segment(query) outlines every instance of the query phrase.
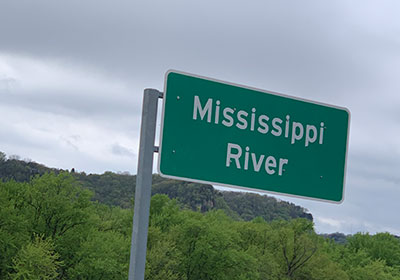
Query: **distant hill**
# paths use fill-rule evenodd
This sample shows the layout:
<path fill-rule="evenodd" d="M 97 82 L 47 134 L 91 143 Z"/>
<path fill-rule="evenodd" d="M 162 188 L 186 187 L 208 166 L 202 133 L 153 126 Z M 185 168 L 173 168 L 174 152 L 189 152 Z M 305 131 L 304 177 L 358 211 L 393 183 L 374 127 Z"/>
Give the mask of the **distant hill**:
<path fill-rule="evenodd" d="M 353 235 L 346 235 L 342 233 L 336 232 L 337 233 L 325 234 L 321 234 L 324 238 L 333 240 L 335 243 L 342 244 L 346 244 L 348 240 L 348 238 L 352 236 Z"/>
<path fill-rule="evenodd" d="M 242 192 L 228 192 L 215 190 L 211 185 L 202 184 L 173 180 L 163 178 L 157 175 L 153 175 L 153 179 L 152 194 L 167 194 L 171 199 L 175 199 L 180 203 L 181 207 L 202 212 L 219 209 L 224 210 L 227 214 L 235 219 L 248 221 L 260 216 L 267 221 L 279 219 L 287 220 L 295 218 L 305 218 L 312 221 L 313 219 L 312 215 L 303 208 L 287 202 L 281 201 L 269 196 Z M 111 172 L 106 172 L 103 174 L 87 174 L 84 172 L 79 172 L 50 168 L 32 161 L 21 160 L 16 157 L 7 159 L 3 152 L 0 156 L 0 180 L 14 180 L 20 182 L 29 181 L 31 177 L 44 174 L 49 172 L 53 172 L 57 174 L 61 172 L 70 172 L 85 187 L 93 191 L 94 195 L 93 199 L 102 203 L 113 206 L 119 206 L 123 208 L 128 208 L 132 206 L 136 181 L 136 176 L 127 174 L 119 174 Z"/>
<path fill-rule="evenodd" d="M 32 161 L 24 160 L 20 160 L 16 155 L 7 160 L 4 154 L 0 152 L 0 178 L 3 180 L 14 180 L 18 182 L 22 182 L 29 181 L 32 176 L 41 175 L 45 173 L 52 172 L 59 173 L 61 170 L 49 168 L 41 164 Z"/>

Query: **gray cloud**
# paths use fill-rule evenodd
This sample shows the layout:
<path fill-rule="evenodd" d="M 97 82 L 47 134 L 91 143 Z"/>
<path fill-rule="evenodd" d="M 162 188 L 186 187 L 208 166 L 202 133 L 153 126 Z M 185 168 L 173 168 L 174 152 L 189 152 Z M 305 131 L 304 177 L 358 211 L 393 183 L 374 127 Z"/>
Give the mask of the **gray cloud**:
<path fill-rule="evenodd" d="M 0 75 L 0 92 L 6 93 L 12 90 L 16 85 L 16 80 L 12 78 L 6 76 L 2 77 Z"/>
<path fill-rule="evenodd" d="M 127 148 L 117 143 L 115 143 L 112 147 L 112 153 L 118 156 L 125 156 L 133 158 L 136 156 L 132 149 Z"/>

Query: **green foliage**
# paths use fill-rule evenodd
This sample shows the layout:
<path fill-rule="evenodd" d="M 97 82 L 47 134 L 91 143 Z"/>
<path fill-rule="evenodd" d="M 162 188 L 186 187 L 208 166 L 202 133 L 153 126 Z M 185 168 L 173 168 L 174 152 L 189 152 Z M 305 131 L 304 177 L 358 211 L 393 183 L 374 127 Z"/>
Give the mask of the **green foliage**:
<path fill-rule="evenodd" d="M 153 183 L 152 192 L 155 194 L 166 194 L 171 198 L 175 198 L 183 205 L 187 208 L 196 211 L 205 212 L 210 210 L 215 209 L 216 199 L 219 195 L 219 194 L 211 185 L 207 185 L 187 182 L 183 182 L 174 180 L 163 180 L 159 182 L 154 184 Z"/>
<path fill-rule="evenodd" d="M 363 266 L 356 266 L 349 269 L 348 273 L 349 279 L 354 280 L 374 280 L 378 279 L 391 280 L 400 279 L 399 275 L 395 276 L 396 273 L 393 268 L 387 266 L 383 260 L 375 260 Z"/>
<path fill-rule="evenodd" d="M 130 240 L 128 237 L 113 231 L 104 231 L 92 230 L 89 235 L 89 236 L 81 245 L 79 249 L 76 253 L 76 258 L 80 261 L 75 265 L 67 271 L 69 279 L 127 279 L 128 275 L 129 251 Z"/>
<path fill-rule="evenodd" d="M 59 254 L 54 251 L 54 247 L 50 239 L 45 240 L 42 236 L 35 236 L 32 242 L 23 247 L 12 260 L 14 272 L 10 274 L 10 278 L 14 280 L 37 279 L 44 280 L 57 279 L 58 274 L 58 268 L 63 264 L 59 259 Z"/>
<path fill-rule="evenodd" d="M 400 241 L 392 235 L 388 233 L 379 233 L 372 236 L 368 234 L 363 234 L 359 233 L 349 238 L 348 243 L 348 248 L 354 251 L 365 250 L 368 256 L 375 260 L 381 260 L 385 261 L 387 265 L 392 266 L 396 266 L 400 267 Z"/>
<path fill-rule="evenodd" d="M 223 210 L 229 216 L 237 220 L 244 220 L 248 221 L 260 216 L 267 221 L 277 220 L 289 220 L 295 218 L 305 218 L 312 221 L 312 215 L 308 213 L 302 208 L 291 203 L 283 202 L 278 202 L 275 198 L 251 193 L 229 192 L 220 192 L 215 190 L 212 186 L 193 183 L 162 179 L 158 179 L 158 182 L 153 184 L 152 190 L 153 194 L 165 194 L 172 199 L 176 199 L 184 208 L 202 212 L 219 209 Z"/>
<path fill-rule="evenodd" d="M 318 249 L 317 237 L 313 230 L 313 226 L 311 222 L 303 219 L 297 219 L 299 220 L 294 220 L 286 226 L 281 223 L 277 224 L 277 237 L 278 255 L 282 260 L 284 273 L 288 278 L 293 279 L 295 278 L 295 273 L 305 265 L 314 255 Z"/>
<path fill-rule="evenodd" d="M 131 227 L 132 223 L 133 209 L 129 210 L 123 209 L 119 207 L 111 207 L 103 204 L 93 203 L 95 212 L 91 218 L 96 225 L 97 225 L 101 231 L 114 231 L 124 235 L 125 236 L 131 236 Z"/>
<path fill-rule="evenodd" d="M 47 173 L 52 171 L 59 174 L 62 170 L 53 170 L 40 164 L 33 162 L 28 162 L 20 160 L 16 157 L 11 155 L 7 161 L 6 155 L 0 151 L 0 178 L 4 180 L 14 180 L 20 182 L 28 182 L 33 176 L 40 175 Z"/>
<path fill-rule="evenodd" d="M 288 202 L 278 202 L 275 198 L 252 193 L 236 192 L 223 192 L 222 194 L 224 199 L 229 207 L 240 216 L 243 220 L 248 221 L 256 217 L 261 217 L 267 221 L 278 220 L 288 220 L 296 218 L 305 218 L 311 221 L 313 220 L 312 215 L 305 212 L 305 209 Z"/>
<path fill-rule="evenodd" d="M 80 187 L 78 183 L 67 173 L 62 173 L 56 177 L 54 174 L 46 174 L 40 177 L 35 177 L 31 182 L 26 192 L 25 200 L 28 219 L 32 222 L 32 227 L 33 233 L 40 234 L 54 239 L 65 234 L 69 231 L 78 226 L 87 223 L 89 217 L 88 208 L 91 207 L 90 199 L 92 195 L 91 192 Z"/>
<path fill-rule="evenodd" d="M 188 280 L 193 279 L 253 279 L 257 277 L 256 260 L 251 256 L 245 252 L 238 246 L 239 236 L 236 231 L 229 226 L 232 221 L 222 212 L 211 212 L 204 215 L 194 212 L 185 212 L 185 219 L 183 219 L 183 223 L 173 229 L 173 235 L 176 239 L 178 248 L 182 253 L 184 257 L 181 267 L 182 271 Z"/>
<path fill-rule="evenodd" d="M 121 174 L 117 174 L 110 172 L 106 172 L 101 175 L 95 174 L 91 174 L 87 175 L 84 173 L 73 173 L 73 176 L 77 179 L 87 188 L 91 190 L 95 193 L 93 200 L 112 206 L 119 206 L 123 208 L 130 208 L 132 205 L 132 199 L 134 195 L 134 191 L 136 178 L 134 176 Z"/>
<path fill-rule="evenodd" d="M 7 158 L 5 153 L 0 151 L 0 162 L 3 163 L 7 160 Z"/>
<path fill-rule="evenodd" d="M 8 271 L 11 264 L 11 260 L 18 252 L 20 248 L 30 241 L 31 236 L 29 232 L 30 231 L 29 220 L 27 220 L 23 207 L 24 203 L 24 195 L 27 185 L 22 183 L 16 183 L 14 180 L 6 183 L 0 181 L 0 279 L 4 279 Z"/>
<path fill-rule="evenodd" d="M 68 173 L 46 174 L 40 177 L 36 177 L 28 183 L 18 183 L 14 181 L 0 182 L 0 279 L 55 279 L 57 274 L 57 279 L 108 279 L 125 279 L 127 274 L 132 215 L 132 211 L 98 205 L 90 200 L 92 193 L 84 188 Z"/>
<path fill-rule="evenodd" d="M 339 244 L 341 244 L 343 245 L 347 243 L 347 238 L 350 237 L 342 233 L 336 232 L 337 233 L 325 234 L 320 235 L 326 238 L 328 238 Z"/>
<path fill-rule="evenodd" d="M 194 183 L 165 179 L 157 175 L 153 175 L 153 179 L 152 194 L 165 194 L 171 199 L 175 199 L 181 208 L 196 211 L 205 212 L 219 209 L 224 211 L 228 215 L 236 220 L 244 220 L 249 221 L 257 217 L 261 217 L 267 221 L 279 219 L 288 220 L 296 218 L 304 218 L 312 220 L 312 215 L 308 213 L 302 208 L 291 203 L 283 202 L 278 201 L 274 198 L 263 195 L 231 192 L 221 192 L 216 190 L 210 185 Z M 93 192 L 92 200 L 104 204 L 111 206 L 118 206 L 122 208 L 132 208 L 136 177 L 125 173 L 119 174 L 108 172 L 101 174 L 88 174 L 71 169 L 70 174 L 87 189 Z M 17 157 L 11 157 L 11 159 L 0 161 L 0 178 L 7 181 L 11 179 L 20 182 L 29 182 L 34 176 L 41 176 L 47 173 L 51 173 L 58 174 L 67 172 L 57 169 L 52 169 L 31 161 L 29 162 L 19 160 Z"/>
<path fill-rule="evenodd" d="M 234 226 L 240 237 L 239 244 L 241 249 L 258 261 L 257 262 L 255 270 L 259 273 L 259 279 L 272 280 L 277 279 L 281 276 L 280 265 L 275 255 L 277 251 L 276 242 L 276 232 L 272 229 L 271 225 L 261 218 L 257 218 L 250 222 L 237 222 Z"/>
<path fill-rule="evenodd" d="M 155 176 L 155 183 L 167 194 L 155 194 L 151 200 L 145 276 L 146 280 L 177 280 L 247 279 L 272 280 L 367 280 L 371 279 L 400 280 L 400 240 L 386 232 L 373 235 L 361 234 L 343 238 L 340 234 L 334 235 L 347 242 L 337 243 L 332 239 L 319 236 L 315 233 L 310 219 L 290 219 L 304 213 L 304 209 L 279 203 L 267 197 L 227 194 L 218 192 L 207 186 L 195 184 L 188 186 L 197 190 L 191 192 L 181 191 L 174 181 L 161 179 Z M 82 180 L 77 180 L 77 173 L 59 172 L 33 177 L 29 182 L 0 181 L 0 279 L 127 279 L 128 269 L 133 209 L 106 205 L 93 200 L 93 193 L 82 186 Z M 233 211 L 229 204 L 235 202 L 244 207 Z M 267 214 L 260 204 L 277 213 Z M 176 199 L 169 198 L 176 191 Z M 108 181 L 115 175 L 109 174 Z M 255 204 L 250 205 L 247 199 Z M 273 222 L 266 221 L 272 218 Z"/>
<path fill-rule="evenodd" d="M 159 195 L 155 195 L 151 198 L 150 215 L 150 226 L 158 227 L 163 231 L 167 231 L 171 227 L 181 222 L 182 218 L 178 215 L 179 209 L 176 200 L 170 200 L 167 195 L 163 195 L 157 194 Z"/>
<path fill-rule="evenodd" d="M 317 280 L 321 279 L 328 280 L 350 280 L 348 275 L 339 264 L 333 261 L 330 255 L 325 252 L 323 252 L 321 247 L 310 260 L 304 266 L 302 270 L 297 272 L 295 279 L 314 280 L 313 279 Z"/>
<path fill-rule="evenodd" d="M 178 249 L 174 237 L 170 234 L 163 233 L 158 227 L 150 226 L 148 237 L 148 249 L 146 261 L 145 280 L 162 280 L 166 279 L 171 280 L 186 279 L 185 275 L 181 272 L 179 267 L 183 257 L 181 252 Z"/>

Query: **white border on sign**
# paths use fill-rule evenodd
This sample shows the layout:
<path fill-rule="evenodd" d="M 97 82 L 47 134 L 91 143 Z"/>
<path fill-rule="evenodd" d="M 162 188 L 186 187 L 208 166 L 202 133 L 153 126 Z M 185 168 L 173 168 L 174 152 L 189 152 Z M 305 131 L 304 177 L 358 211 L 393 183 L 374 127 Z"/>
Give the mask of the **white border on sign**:
<path fill-rule="evenodd" d="M 188 181 L 198 183 L 215 185 L 247 191 L 286 196 L 294 198 L 299 198 L 311 200 L 336 204 L 340 204 L 344 201 L 345 193 L 345 187 L 347 171 L 347 162 L 349 142 L 351 113 L 347 108 L 315 101 L 305 99 L 275 92 L 260 89 L 224 81 L 216 79 L 188 73 L 171 69 L 166 72 L 164 80 L 164 92 L 162 110 L 159 146 L 157 169 L 158 172 L 162 177 L 172 179 Z M 170 73 L 175 73 L 206 80 L 242 88 L 277 96 L 323 106 L 346 111 L 348 115 L 346 148 L 344 170 L 342 194 L 342 199 L 338 201 L 329 200 L 298 195 L 277 192 L 257 189 L 215 182 L 168 175 L 163 174 L 160 169 L 161 160 L 162 142 L 164 122 L 165 107 L 167 90 L 167 78 Z"/>

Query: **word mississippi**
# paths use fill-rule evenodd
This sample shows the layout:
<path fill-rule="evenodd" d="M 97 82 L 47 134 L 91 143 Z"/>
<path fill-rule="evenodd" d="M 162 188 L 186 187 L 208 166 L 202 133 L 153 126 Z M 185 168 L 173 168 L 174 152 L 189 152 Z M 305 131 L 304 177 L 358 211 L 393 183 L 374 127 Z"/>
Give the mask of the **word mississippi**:
<path fill-rule="evenodd" d="M 324 138 L 324 122 L 320 122 L 319 130 L 315 125 L 309 124 L 302 124 L 301 122 L 291 121 L 289 113 L 287 114 L 284 122 L 283 118 L 275 117 L 271 117 L 265 114 L 257 114 L 256 108 L 252 108 L 251 112 L 247 112 L 246 110 L 238 110 L 235 108 L 227 107 L 221 108 L 222 106 L 220 100 L 215 101 L 211 98 L 208 98 L 206 102 L 201 103 L 199 96 L 195 95 L 194 97 L 193 110 L 193 120 L 197 120 L 200 116 L 201 121 L 205 119 L 209 123 L 221 124 L 227 127 L 235 127 L 242 130 L 256 131 L 262 134 L 270 134 L 276 137 L 284 137 L 290 139 L 290 143 L 294 144 L 298 141 L 304 141 L 304 146 L 307 147 L 313 143 L 323 144 Z"/>

